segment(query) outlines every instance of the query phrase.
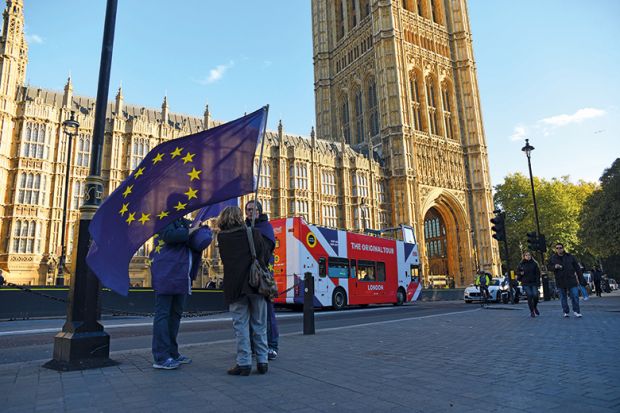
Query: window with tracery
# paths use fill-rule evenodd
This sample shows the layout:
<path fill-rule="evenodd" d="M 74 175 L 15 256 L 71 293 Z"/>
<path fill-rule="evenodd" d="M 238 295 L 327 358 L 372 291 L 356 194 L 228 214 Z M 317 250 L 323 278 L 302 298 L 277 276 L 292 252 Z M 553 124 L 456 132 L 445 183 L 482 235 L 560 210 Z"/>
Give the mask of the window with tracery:
<path fill-rule="evenodd" d="M 32 158 L 43 159 L 47 158 L 48 148 L 46 139 L 47 135 L 47 130 L 46 125 L 29 122 L 25 126 L 22 138 L 21 151 L 22 156 Z"/>
<path fill-rule="evenodd" d="M 31 173 L 21 173 L 19 177 L 17 195 L 17 203 L 22 204 L 36 205 L 45 203 L 44 197 L 47 181 L 47 177 L 43 175 Z"/>
<path fill-rule="evenodd" d="M 21 220 L 16 220 L 14 224 L 13 253 L 34 253 L 39 251 L 40 244 L 37 239 L 37 224 L 35 221 Z"/>

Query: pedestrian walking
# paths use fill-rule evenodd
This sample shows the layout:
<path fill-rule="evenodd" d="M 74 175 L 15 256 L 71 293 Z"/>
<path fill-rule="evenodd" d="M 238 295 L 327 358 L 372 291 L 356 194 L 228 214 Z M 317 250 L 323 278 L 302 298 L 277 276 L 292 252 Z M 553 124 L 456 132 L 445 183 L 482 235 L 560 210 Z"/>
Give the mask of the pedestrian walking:
<path fill-rule="evenodd" d="M 555 247 L 555 251 L 551 256 L 548 263 L 548 268 L 552 269 L 555 275 L 556 284 L 560 294 L 560 300 L 564 317 L 570 317 L 567 296 L 570 295 L 574 315 L 579 318 L 582 317 L 579 306 L 578 285 L 578 276 L 581 275 L 581 269 L 573 255 L 566 252 L 562 243 L 556 243 Z"/>
<path fill-rule="evenodd" d="M 151 254 L 152 262 L 151 266 L 152 284 L 156 297 L 155 312 L 153 324 L 152 352 L 154 360 L 153 368 L 169 370 L 178 368 L 180 364 L 188 364 L 192 362 L 191 358 L 181 355 L 178 350 L 177 337 L 184 308 L 187 297 L 191 292 L 191 283 L 196 278 L 200 264 L 202 250 L 208 247 L 212 239 L 212 234 L 209 228 L 205 226 L 190 227 L 191 220 L 179 218 L 164 228 L 155 238 L 156 247 Z"/>
<path fill-rule="evenodd" d="M 533 258 L 531 252 L 525 251 L 523 254 L 523 258 L 517 269 L 518 279 L 521 283 L 527 296 L 528 306 L 530 310 L 531 316 L 533 318 L 540 315 L 540 313 L 537 307 L 539 300 L 539 291 L 541 274 L 539 265 Z"/>
<path fill-rule="evenodd" d="M 578 276 L 578 284 L 579 292 L 580 292 L 582 296 L 584 301 L 588 301 L 589 297 L 586 286 L 587 286 L 587 282 L 584 275 L 582 274 L 586 271 L 584 267 L 580 265 L 581 270 L 581 274 L 579 275 Z"/>
<path fill-rule="evenodd" d="M 601 290 L 602 272 L 599 266 L 594 266 L 592 272 L 592 278 L 595 288 L 595 290 L 596 296 L 601 297 Z"/>
<path fill-rule="evenodd" d="M 245 204 L 246 224 L 248 227 L 252 227 L 252 221 L 254 221 L 254 226 L 262 235 L 266 250 L 265 253 L 269 257 L 268 268 L 273 275 L 273 269 L 274 259 L 273 252 L 275 248 L 275 235 L 271 224 L 267 215 L 263 213 L 263 209 L 262 204 L 258 201 L 254 202 L 253 200 Z M 265 298 L 267 302 L 267 326 L 268 356 L 269 361 L 277 358 L 279 349 L 279 331 L 273 302 L 269 299 Z"/>
<path fill-rule="evenodd" d="M 253 260 L 250 245 L 250 241 L 240 208 L 233 205 L 224 209 L 218 218 L 217 224 L 219 231 L 217 237 L 220 256 L 223 264 L 224 274 L 223 280 L 224 298 L 232 317 L 237 345 L 236 365 L 228 370 L 228 374 L 233 375 L 249 376 L 252 368 L 252 358 L 251 345 L 256 350 L 257 372 L 264 375 L 268 370 L 268 350 L 266 329 L 267 321 L 267 302 L 257 290 L 249 285 L 249 273 Z M 256 257 L 264 267 L 269 259 L 260 230 L 254 229 L 251 234 L 256 252 Z"/>

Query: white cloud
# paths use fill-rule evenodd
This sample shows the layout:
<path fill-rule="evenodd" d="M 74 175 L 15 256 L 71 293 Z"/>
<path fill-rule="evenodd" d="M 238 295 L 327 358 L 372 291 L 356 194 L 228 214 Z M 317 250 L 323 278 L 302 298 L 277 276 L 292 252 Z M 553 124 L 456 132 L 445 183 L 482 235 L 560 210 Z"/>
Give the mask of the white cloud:
<path fill-rule="evenodd" d="M 222 79 L 224 75 L 230 68 L 234 66 L 234 61 L 231 61 L 227 64 L 222 64 L 210 70 L 208 76 L 196 82 L 202 85 L 206 85 L 214 83 Z"/>
<path fill-rule="evenodd" d="M 510 137 L 510 140 L 515 141 L 521 140 L 525 138 L 526 136 L 526 130 L 525 126 L 521 125 L 517 125 L 514 129 L 513 133 Z"/>
<path fill-rule="evenodd" d="M 567 125 L 573 123 L 580 123 L 588 119 L 604 116 L 606 113 L 606 111 L 600 109 L 592 108 L 583 108 L 578 110 L 572 115 L 563 114 L 542 119 L 538 122 L 555 127 L 559 127 Z"/>
<path fill-rule="evenodd" d="M 26 34 L 25 39 L 26 37 L 26 41 L 30 44 L 40 44 L 44 43 L 44 41 L 42 37 L 38 35 L 34 34 L 30 35 Z"/>

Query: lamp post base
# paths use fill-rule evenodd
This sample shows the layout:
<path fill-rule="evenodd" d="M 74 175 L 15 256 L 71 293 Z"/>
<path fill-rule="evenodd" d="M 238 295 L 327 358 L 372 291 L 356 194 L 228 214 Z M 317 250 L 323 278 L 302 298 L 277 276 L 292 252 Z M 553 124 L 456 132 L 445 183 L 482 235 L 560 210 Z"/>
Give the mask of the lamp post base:
<path fill-rule="evenodd" d="M 103 331 L 81 333 L 61 332 L 56 335 L 54 341 L 54 355 L 53 359 L 44 364 L 43 367 L 58 371 L 67 371 L 91 369 L 111 366 L 119 364 L 119 363 L 109 358 L 109 350 L 110 338 L 108 334 Z"/>

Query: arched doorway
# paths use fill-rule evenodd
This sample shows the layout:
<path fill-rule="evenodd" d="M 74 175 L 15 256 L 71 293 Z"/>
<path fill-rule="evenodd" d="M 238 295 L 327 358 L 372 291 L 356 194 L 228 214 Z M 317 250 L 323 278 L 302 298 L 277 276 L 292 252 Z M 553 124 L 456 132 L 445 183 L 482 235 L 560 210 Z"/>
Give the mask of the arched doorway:
<path fill-rule="evenodd" d="M 449 275 L 448 246 L 448 240 L 445 221 L 442 216 L 436 208 L 433 207 L 429 209 L 424 218 L 424 235 L 426 256 L 428 264 L 427 271 L 426 270 L 428 283 L 431 287 L 452 287 L 452 281 Z"/>

